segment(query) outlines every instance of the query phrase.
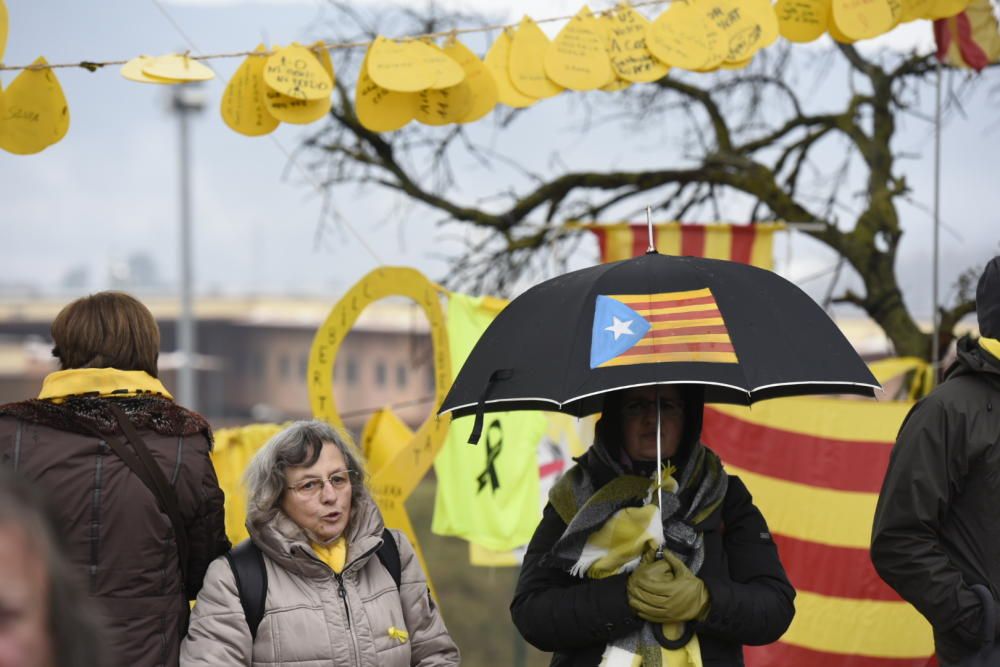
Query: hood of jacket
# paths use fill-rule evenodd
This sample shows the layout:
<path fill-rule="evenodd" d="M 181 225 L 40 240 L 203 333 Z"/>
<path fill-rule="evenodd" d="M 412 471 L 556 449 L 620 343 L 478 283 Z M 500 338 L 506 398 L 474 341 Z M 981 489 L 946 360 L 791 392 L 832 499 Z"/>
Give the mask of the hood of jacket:
<path fill-rule="evenodd" d="M 279 508 L 271 519 L 257 523 L 247 521 L 247 529 L 255 544 L 273 561 L 285 569 L 306 578 L 323 579 L 333 576 L 330 568 L 319 559 L 312 547 L 306 533 Z M 382 544 L 384 524 L 381 514 L 374 502 L 368 494 L 364 494 L 361 498 L 353 503 L 345 537 L 347 544 L 347 555 L 344 572 L 355 569 L 363 565 Z"/>
<path fill-rule="evenodd" d="M 996 386 L 1000 387 L 1000 359 L 996 359 L 980 346 L 977 341 L 968 336 L 964 336 L 956 343 L 957 360 L 945 371 L 945 380 L 971 374 L 977 374 L 983 376 Z"/>

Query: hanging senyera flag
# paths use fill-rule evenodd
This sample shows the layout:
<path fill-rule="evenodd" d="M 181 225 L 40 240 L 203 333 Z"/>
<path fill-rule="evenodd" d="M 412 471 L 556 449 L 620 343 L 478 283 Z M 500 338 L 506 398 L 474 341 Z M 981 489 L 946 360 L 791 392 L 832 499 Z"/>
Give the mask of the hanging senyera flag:
<path fill-rule="evenodd" d="M 717 223 L 711 224 L 672 223 L 654 224 L 654 245 L 662 254 L 696 256 L 740 262 L 771 270 L 773 266 L 773 232 L 785 229 L 782 223 L 760 223 L 741 225 Z M 618 223 L 613 224 L 576 225 L 572 227 L 585 229 L 597 235 L 602 262 L 611 262 L 638 256 L 645 253 L 649 244 L 647 224 Z"/>
<path fill-rule="evenodd" d="M 965 10 L 953 17 L 934 20 L 934 32 L 937 45 L 937 56 L 942 62 L 955 67 L 969 67 L 979 72 L 990 63 L 1000 61 L 1000 28 L 990 0 L 973 0 Z"/>

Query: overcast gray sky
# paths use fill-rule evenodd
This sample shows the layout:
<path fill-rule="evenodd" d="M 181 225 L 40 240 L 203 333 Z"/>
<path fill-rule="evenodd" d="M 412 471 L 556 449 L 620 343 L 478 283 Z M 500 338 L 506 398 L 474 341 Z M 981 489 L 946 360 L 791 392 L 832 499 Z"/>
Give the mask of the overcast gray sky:
<path fill-rule="evenodd" d="M 82 267 L 89 276 L 85 290 L 106 288 L 110 269 L 138 251 L 153 254 L 163 280 L 172 287 L 177 277 L 177 122 L 166 109 L 170 88 L 125 82 L 113 67 L 93 73 L 78 69 L 58 71 L 72 113 L 68 137 L 39 155 L 27 157 L 0 154 L 0 285 L 57 289 L 68 271 Z M 385 198 L 359 195 L 339 204 L 348 221 L 376 249 L 376 260 L 346 232 L 317 249 L 312 242 L 320 214 L 320 196 L 281 151 L 294 149 L 307 130 L 283 125 L 271 138 L 245 138 L 225 127 L 218 113 L 222 82 L 205 86 L 208 110 L 194 122 L 194 194 L 197 290 L 205 291 L 338 294 L 380 262 L 411 265 L 439 279 L 448 267 L 433 255 L 440 247 L 433 219 L 417 213 L 398 222 L 399 209 Z M 316 23 L 324 3 L 315 0 L 244 2 L 230 0 L 98 0 L 8 0 L 11 26 L 5 62 L 20 65 L 42 54 L 51 62 L 116 59 L 182 50 L 188 38 L 202 53 L 247 50 L 263 40 L 280 43 L 323 37 Z M 946 228 L 942 235 L 943 283 L 968 263 L 982 263 L 998 250 L 1000 197 L 996 183 L 1000 125 L 989 89 L 1000 87 L 1000 78 L 993 79 L 966 101 L 964 116 L 954 115 L 945 129 L 942 213 Z M 550 150 L 563 150 L 564 158 L 625 166 L 643 163 L 640 144 L 602 131 L 585 142 L 564 118 L 564 105 L 549 102 L 524 115 L 504 141 L 506 151 L 543 165 Z M 929 302 L 932 163 L 927 125 L 907 122 L 900 130 L 899 149 L 924 155 L 904 165 L 921 207 L 903 206 L 901 212 L 906 233 L 899 265 L 904 287 L 922 310 Z M 526 10 L 537 18 L 575 12 L 580 2 L 450 0 L 455 7 L 487 11 L 500 20 L 515 20 Z M 829 267 L 832 257 L 809 240 L 793 236 L 790 254 L 784 241 L 778 241 L 778 270 L 795 280 Z M 899 43 L 928 42 L 929 24 L 910 26 L 888 40 Z M 239 59 L 213 62 L 223 83 L 240 63 Z M 488 140 L 496 128 L 488 117 L 474 129 Z M 595 244 L 582 248 L 581 262 L 596 260 Z M 821 292 L 825 278 L 811 284 Z M 490 175 L 480 174 L 479 189 Z M 14 78 L 4 72 L 4 86 Z"/>

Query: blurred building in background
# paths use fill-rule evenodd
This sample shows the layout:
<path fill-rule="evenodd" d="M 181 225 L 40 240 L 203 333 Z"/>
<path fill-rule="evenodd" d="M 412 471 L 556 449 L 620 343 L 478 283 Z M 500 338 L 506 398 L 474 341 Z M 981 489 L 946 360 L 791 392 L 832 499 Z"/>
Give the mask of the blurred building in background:
<path fill-rule="evenodd" d="M 264 297 L 199 297 L 194 310 L 197 318 L 197 408 L 215 427 L 311 417 L 311 413 L 305 380 L 313 337 L 335 303 L 335 299 Z M 422 422 L 431 406 L 434 389 L 431 348 L 428 325 L 420 308 L 406 300 L 386 299 L 366 308 L 339 351 L 334 371 L 335 396 L 345 424 L 357 434 L 372 411 L 387 404 L 412 427 Z M 36 397 L 45 374 L 57 370 L 48 329 L 54 317 L 73 298 L 33 297 L 20 299 L 8 296 L 0 300 L 0 403 Z M 179 360 L 176 334 L 179 305 L 175 297 L 144 297 L 140 292 L 137 296 L 150 308 L 161 329 L 160 377 L 169 391 L 176 391 Z"/>

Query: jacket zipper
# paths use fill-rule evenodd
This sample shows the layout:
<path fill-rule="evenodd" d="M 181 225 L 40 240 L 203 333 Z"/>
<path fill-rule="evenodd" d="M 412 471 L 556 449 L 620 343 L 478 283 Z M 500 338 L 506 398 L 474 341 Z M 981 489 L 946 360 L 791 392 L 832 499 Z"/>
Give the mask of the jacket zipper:
<path fill-rule="evenodd" d="M 344 605 L 348 628 L 350 629 L 352 625 L 349 605 L 347 599 L 345 587 L 344 587 L 342 575 L 334 573 L 338 586 L 338 593 Z"/>
<path fill-rule="evenodd" d="M 342 575 L 332 571 L 338 585 L 338 595 L 342 599 L 345 611 L 348 629 L 351 630 L 352 626 L 350 609 L 344 584 Z M 354 664 L 361 664 L 358 658 L 360 654 L 360 649 L 357 643 L 357 638 L 352 630 L 350 633 L 352 641 L 353 650 Z M 348 564 L 345 564 L 344 571 L 351 565 L 373 554 L 377 551 L 377 547 L 375 547 Z M 319 560 L 319 559 L 312 555 L 314 559 Z"/>
<path fill-rule="evenodd" d="M 359 665 L 361 664 L 360 657 L 360 649 L 357 643 L 357 638 L 355 634 L 351 629 L 351 617 L 349 604 L 347 599 L 346 590 L 343 583 L 343 578 L 341 574 L 333 573 L 338 583 L 338 594 L 341 598 L 344 605 L 351 642 L 353 648 L 352 663 Z"/>

